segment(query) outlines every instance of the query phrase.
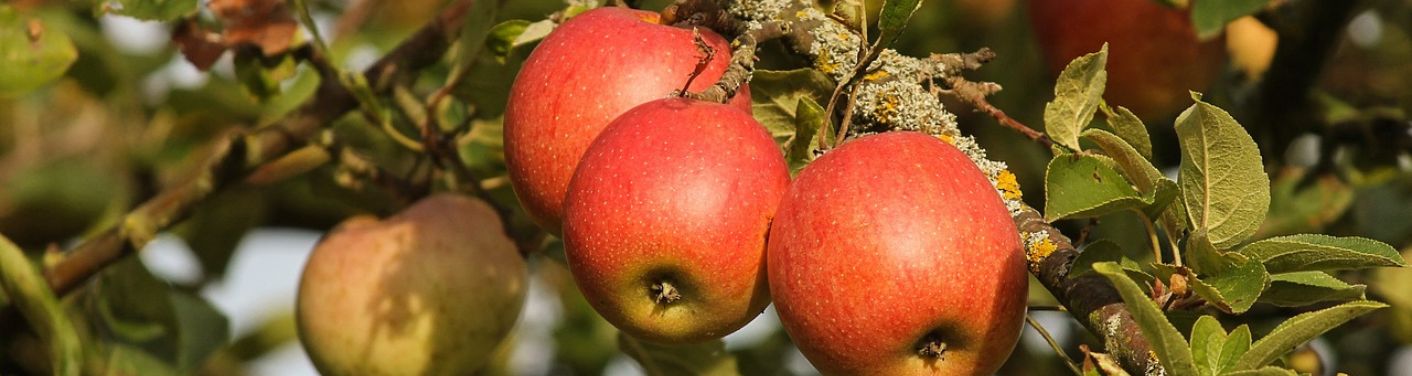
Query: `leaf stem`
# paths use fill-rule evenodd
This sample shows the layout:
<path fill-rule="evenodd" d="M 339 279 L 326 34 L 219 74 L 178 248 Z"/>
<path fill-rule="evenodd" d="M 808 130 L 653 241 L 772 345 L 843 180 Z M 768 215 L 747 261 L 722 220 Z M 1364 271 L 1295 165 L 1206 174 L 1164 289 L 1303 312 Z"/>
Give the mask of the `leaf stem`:
<path fill-rule="evenodd" d="M 1162 263 L 1162 255 L 1160 242 L 1153 222 L 1149 216 L 1140 210 L 1133 208 L 1135 209 L 1130 209 L 1140 217 L 1144 225 L 1150 241 L 1154 257 L 1153 261 L 1156 263 Z M 1178 266 L 1180 261 L 1178 260 Z"/>
<path fill-rule="evenodd" d="M 83 364 L 82 346 L 75 327 L 65 314 L 54 294 L 20 249 L 4 237 L 0 235 L 0 289 L 12 302 L 32 327 L 42 341 L 49 345 L 49 351 L 53 375 L 79 375 Z"/>

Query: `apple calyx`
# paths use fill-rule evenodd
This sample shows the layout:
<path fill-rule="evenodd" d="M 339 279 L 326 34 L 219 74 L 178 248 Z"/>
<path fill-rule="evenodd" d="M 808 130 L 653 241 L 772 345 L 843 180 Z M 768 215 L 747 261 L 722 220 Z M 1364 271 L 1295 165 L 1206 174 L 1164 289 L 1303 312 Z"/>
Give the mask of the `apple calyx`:
<path fill-rule="evenodd" d="M 678 289 L 669 281 L 664 280 L 653 283 L 649 287 L 649 293 L 654 302 L 664 306 L 672 304 L 682 299 L 682 296 Z"/>
<path fill-rule="evenodd" d="M 917 353 L 920 357 L 930 360 L 945 361 L 944 355 L 947 348 L 947 343 L 942 340 L 939 335 L 933 334 L 928 334 L 918 345 Z"/>

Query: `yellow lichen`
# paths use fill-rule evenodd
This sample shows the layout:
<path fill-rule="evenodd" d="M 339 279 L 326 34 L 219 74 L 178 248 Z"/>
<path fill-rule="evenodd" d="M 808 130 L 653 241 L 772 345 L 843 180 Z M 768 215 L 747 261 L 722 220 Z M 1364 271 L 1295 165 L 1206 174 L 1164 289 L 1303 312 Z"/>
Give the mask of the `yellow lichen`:
<path fill-rule="evenodd" d="M 837 65 L 832 62 L 829 54 L 819 54 L 817 60 L 815 64 L 816 68 L 821 72 L 827 74 L 831 74 L 837 71 Z"/>
<path fill-rule="evenodd" d="M 1040 263 L 1057 250 L 1057 245 L 1045 235 L 1041 239 L 1030 246 L 1026 253 L 1028 264 L 1032 272 L 1038 273 Z"/>
<path fill-rule="evenodd" d="M 1003 169 L 998 171 L 995 177 L 997 189 L 1005 200 L 1020 200 L 1022 197 L 1022 192 L 1020 191 L 1018 182 L 1015 175 L 1009 171 Z"/>
<path fill-rule="evenodd" d="M 864 80 L 874 82 L 879 81 L 886 78 L 891 74 L 884 70 L 878 70 L 874 72 L 864 76 Z"/>
<path fill-rule="evenodd" d="M 937 134 L 936 137 L 944 142 L 948 144 L 955 145 L 955 137 L 951 135 L 943 133 L 944 134 Z"/>

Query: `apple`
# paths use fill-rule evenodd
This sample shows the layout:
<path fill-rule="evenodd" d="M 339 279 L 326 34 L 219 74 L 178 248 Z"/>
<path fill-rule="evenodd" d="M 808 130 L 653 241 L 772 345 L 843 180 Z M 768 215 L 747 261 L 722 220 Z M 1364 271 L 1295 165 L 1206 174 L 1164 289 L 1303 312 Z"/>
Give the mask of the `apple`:
<path fill-rule="evenodd" d="M 735 331 L 760 314 L 770 300 L 763 266 L 768 225 L 789 183 L 789 173 L 781 151 L 763 127 L 750 114 L 733 106 L 671 97 L 640 105 L 613 121 L 589 147 L 571 181 L 565 202 L 564 235 L 566 258 L 577 285 L 597 312 L 619 329 L 634 337 L 661 343 L 688 343 L 718 338 Z"/>
<path fill-rule="evenodd" d="M 1221 37 L 1203 42 L 1198 39 L 1187 10 L 1169 8 L 1151 0 L 1030 0 L 1030 14 L 1035 36 L 1050 70 L 1056 75 L 1064 69 L 1071 60 L 1082 55 L 1098 51 L 1105 42 L 1109 43 L 1108 82 L 1104 97 L 1111 103 L 1127 107 L 1140 116 L 1151 119 L 1167 118 L 1190 104 L 1189 90 L 1205 91 L 1223 68 L 1224 50 Z"/>
<path fill-rule="evenodd" d="M 545 38 L 526 60 L 512 85 L 507 104 L 504 127 L 505 156 L 511 182 L 522 205 L 541 226 L 555 234 L 560 233 L 564 195 L 575 168 L 586 148 L 608 123 L 624 112 L 640 104 L 669 96 L 673 91 L 682 89 L 704 55 L 697 49 L 692 30 L 659 24 L 660 16 L 656 13 L 617 7 L 591 10 L 570 19 Z M 701 37 L 715 52 L 700 75 L 691 81 L 690 91 L 699 92 L 714 84 L 729 66 L 730 44 L 710 30 L 699 29 Z M 743 89 L 730 103 L 749 112 L 748 87 Z"/>
<path fill-rule="evenodd" d="M 482 367 L 515 323 L 524 304 L 527 285 L 527 265 L 504 233 L 495 211 L 484 202 L 453 194 L 437 194 L 421 200 L 404 211 L 383 221 L 364 216 L 349 219 L 330 232 L 314 249 L 301 276 L 296 307 L 299 337 L 317 369 L 327 375 L 406 374 L 469 374 Z"/>
<path fill-rule="evenodd" d="M 885 375 L 993 375 L 1015 347 L 1025 316 L 1028 280 L 1020 236 L 1000 196 L 973 162 L 956 148 L 936 138 L 915 132 L 891 132 L 855 138 L 819 158 L 800 172 L 781 203 L 771 228 L 767 261 L 770 290 L 783 327 L 807 359 L 824 374 Z"/>

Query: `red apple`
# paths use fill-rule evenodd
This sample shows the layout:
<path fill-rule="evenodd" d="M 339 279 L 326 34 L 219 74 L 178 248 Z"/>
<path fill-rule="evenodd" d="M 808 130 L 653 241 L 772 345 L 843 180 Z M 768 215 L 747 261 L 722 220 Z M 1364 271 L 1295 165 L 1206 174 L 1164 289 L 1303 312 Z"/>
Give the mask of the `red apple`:
<path fill-rule="evenodd" d="M 584 151 L 604 127 L 620 114 L 640 104 L 669 96 L 673 91 L 682 89 L 704 55 L 698 50 L 691 30 L 659 24 L 658 13 L 615 7 L 591 10 L 570 19 L 549 35 L 528 57 L 512 86 L 507 105 L 504 129 L 505 155 L 510 178 L 521 203 L 540 225 L 556 234 L 560 232 L 564 196 L 572 174 Z M 690 91 L 701 91 L 715 83 L 727 68 L 730 52 L 728 42 L 710 30 L 699 29 L 701 37 L 715 52 L 702 73 L 691 83 Z M 730 102 L 749 112 L 748 89 L 744 89 Z"/>
<path fill-rule="evenodd" d="M 819 158 L 800 172 L 780 206 L 771 229 L 767 260 L 770 290 L 783 326 L 807 359 L 825 374 L 876 375 L 993 375 L 1017 344 L 1026 308 L 1027 274 L 1018 231 L 1001 199 L 982 172 L 960 151 L 934 137 L 912 132 L 890 132 L 850 140 Z"/>
<path fill-rule="evenodd" d="M 1057 75 L 1073 59 L 1099 50 L 1104 42 L 1109 43 L 1108 82 L 1104 97 L 1112 103 L 1127 107 L 1140 116 L 1148 118 L 1162 118 L 1172 115 L 1190 104 L 1189 90 L 1205 91 L 1221 71 L 1224 59 L 1222 41 L 1218 38 L 1203 42 L 1198 40 L 1187 10 L 1168 8 L 1152 0 L 1030 0 L 1030 13 L 1034 32 L 1051 72 Z"/>
<path fill-rule="evenodd" d="M 790 181 L 783 155 L 765 129 L 746 112 L 728 105 L 674 98 L 654 101 L 634 108 L 611 123 L 586 151 L 569 187 L 565 207 L 564 234 L 566 256 L 575 281 L 593 307 L 612 324 L 634 337 L 665 343 L 695 342 L 721 337 L 735 331 L 762 312 L 769 300 L 763 264 L 769 223 Z"/>
<path fill-rule="evenodd" d="M 382 221 L 369 217 L 356 217 L 343 223 L 319 242 L 308 260 L 301 278 L 296 308 L 299 336 L 315 366 L 325 375 L 416 374 L 470 374 L 482 367 L 512 328 L 524 303 L 527 286 L 527 266 L 502 228 L 496 213 L 486 203 L 462 196 L 439 194 L 422 200 L 397 215 Z"/>

